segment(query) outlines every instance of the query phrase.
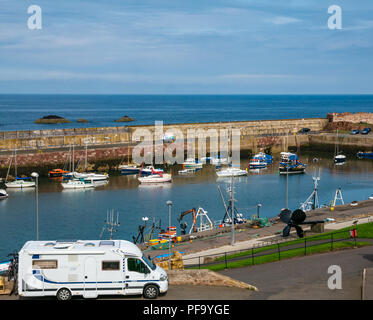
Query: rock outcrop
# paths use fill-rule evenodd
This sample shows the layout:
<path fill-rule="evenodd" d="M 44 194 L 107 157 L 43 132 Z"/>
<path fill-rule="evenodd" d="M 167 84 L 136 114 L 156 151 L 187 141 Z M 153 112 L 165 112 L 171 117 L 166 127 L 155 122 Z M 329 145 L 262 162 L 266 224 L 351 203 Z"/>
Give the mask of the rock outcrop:
<path fill-rule="evenodd" d="M 124 116 L 119 119 L 115 120 L 115 122 L 130 122 L 134 121 L 134 119 L 126 115 Z"/>
<path fill-rule="evenodd" d="M 72 121 L 66 120 L 68 119 L 55 115 L 47 115 L 49 116 L 45 116 L 34 121 L 34 123 L 39 124 L 54 124 L 65 123 L 69 123 Z"/>

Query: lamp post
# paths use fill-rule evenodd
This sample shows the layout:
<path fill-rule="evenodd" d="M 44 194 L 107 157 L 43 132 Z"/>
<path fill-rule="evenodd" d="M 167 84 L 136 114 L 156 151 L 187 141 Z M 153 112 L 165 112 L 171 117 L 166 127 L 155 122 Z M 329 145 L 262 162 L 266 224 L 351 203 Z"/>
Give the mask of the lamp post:
<path fill-rule="evenodd" d="M 39 219 L 38 214 L 39 216 L 38 199 L 38 180 L 39 174 L 37 172 L 33 172 L 31 175 L 36 181 L 36 239 L 38 242 L 39 238 Z"/>
<path fill-rule="evenodd" d="M 235 239 L 234 228 L 235 230 L 234 221 L 234 217 L 235 213 L 234 204 L 235 199 L 234 198 L 234 191 L 233 178 L 233 174 L 231 177 L 230 198 L 231 204 L 231 220 L 232 234 L 231 245 L 233 246 L 235 243 Z"/>
<path fill-rule="evenodd" d="M 167 204 L 169 208 L 169 225 L 168 229 L 169 235 L 169 259 L 168 267 L 169 265 L 169 270 L 171 270 L 171 228 L 171 215 L 172 205 L 172 201 L 168 200 L 170 201 L 167 201 Z"/>
<path fill-rule="evenodd" d="M 260 218 L 259 211 L 262 206 L 263 205 L 259 203 L 258 205 L 257 203 L 257 214 L 258 220 Z"/>

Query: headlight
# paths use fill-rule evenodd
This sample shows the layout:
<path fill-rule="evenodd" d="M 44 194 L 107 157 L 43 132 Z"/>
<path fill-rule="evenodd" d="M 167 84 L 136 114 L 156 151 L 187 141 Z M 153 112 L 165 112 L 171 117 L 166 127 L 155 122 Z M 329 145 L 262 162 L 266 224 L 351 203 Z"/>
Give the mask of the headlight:
<path fill-rule="evenodd" d="M 168 279 L 167 276 L 168 275 L 161 275 L 160 280 L 161 281 L 166 281 Z"/>

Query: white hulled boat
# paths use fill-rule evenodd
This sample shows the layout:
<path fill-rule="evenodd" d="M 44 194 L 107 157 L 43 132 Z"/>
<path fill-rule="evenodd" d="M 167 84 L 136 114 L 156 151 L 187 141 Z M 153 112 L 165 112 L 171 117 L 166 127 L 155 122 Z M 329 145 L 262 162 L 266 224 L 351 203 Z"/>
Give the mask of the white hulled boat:
<path fill-rule="evenodd" d="M 15 173 L 16 180 L 9 182 L 6 181 L 5 184 L 7 188 L 11 188 L 20 189 L 26 188 L 35 187 L 35 182 L 31 180 L 31 178 L 30 177 L 24 178 L 19 178 L 17 175 L 17 163 L 16 150 L 14 150 Z M 6 179 L 7 180 L 12 161 L 10 161 L 8 172 Z"/>
<path fill-rule="evenodd" d="M 346 156 L 341 153 L 339 149 L 339 142 L 338 129 L 336 132 L 336 143 L 335 148 L 334 163 L 337 164 L 342 164 L 346 162 Z"/>
<path fill-rule="evenodd" d="M 139 177 L 138 180 L 141 183 L 160 183 L 171 182 L 172 180 L 172 175 L 170 174 L 151 174 L 151 175 L 143 177 Z"/>
<path fill-rule="evenodd" d="M 95 188 L 95 187 L 94 183 L 85 181 L 83 180 L 70 180 L 66 182 L 62 182 L 61 184 L 64 189 L 82 189 L 91 188 Z"/>
<path fill-rule="evenodd" d="M 7 194 L 6 190 L 2 189 L 0 189 L 0 200 L 2 200 L 8 198 L 8 192 Z"/>
<path fill-rule="evenodd" d="M 244 176 L 248 174 L 246 170 L 242 170 L 238 168 L 230 167 L 231 168 L 222 169 L 216 172 L 216 173 L 218 176 L 219 177 L 229 177 Z"/>
<path fill-rule="evenodd" d="M 183 161 L 183 168 L 202 168 L 203 166 L 202 162 L 198 162 L 198 161 L 192 158 L 188 158 L 184 163 Z"/>
<path fill-rule="evenodd" d="M 35 187 L 35 182 L 33 181 L 28 181 L 24 180 L 21 178 L 17 178 L 17 180 L 9 182 L 6 182 L 5 184 L 7 188 L 21 188 L 19 189 L 26 188 Z"/>
<path fill-rule="evenodd" d="M 97 181 L 104 181 L 109 179 L 109 175 L 106 173 L 83 173 L 75 172 L 71 172 L 69 173 L 64 175 L 65 178 L 74 179 L 83 179 L 83 180 L 92 182 Z"/>

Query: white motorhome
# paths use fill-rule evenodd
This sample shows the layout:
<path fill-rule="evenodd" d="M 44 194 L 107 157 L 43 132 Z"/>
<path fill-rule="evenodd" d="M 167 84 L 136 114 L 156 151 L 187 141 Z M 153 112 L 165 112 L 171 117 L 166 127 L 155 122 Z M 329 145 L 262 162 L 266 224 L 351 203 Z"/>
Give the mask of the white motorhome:
<path fill-rule="evenodd" d="M 148 260 L 137 246 L 130 242 L 122 240 L 104 240 L 78 241 L 27 241 L 19 253 L 18 282 L 18 291 L 20 296 L 34 297 L 47 296 L 55 296 L 60 300 L 68 300 L 73 296 L 82 296 L 86 298 L 95 298 L 99 295 L 130 295 L 143 294 L 145 298 L 156 298 L 158 294 L 168 292 L 168 279 L 165 271 Z"/>

